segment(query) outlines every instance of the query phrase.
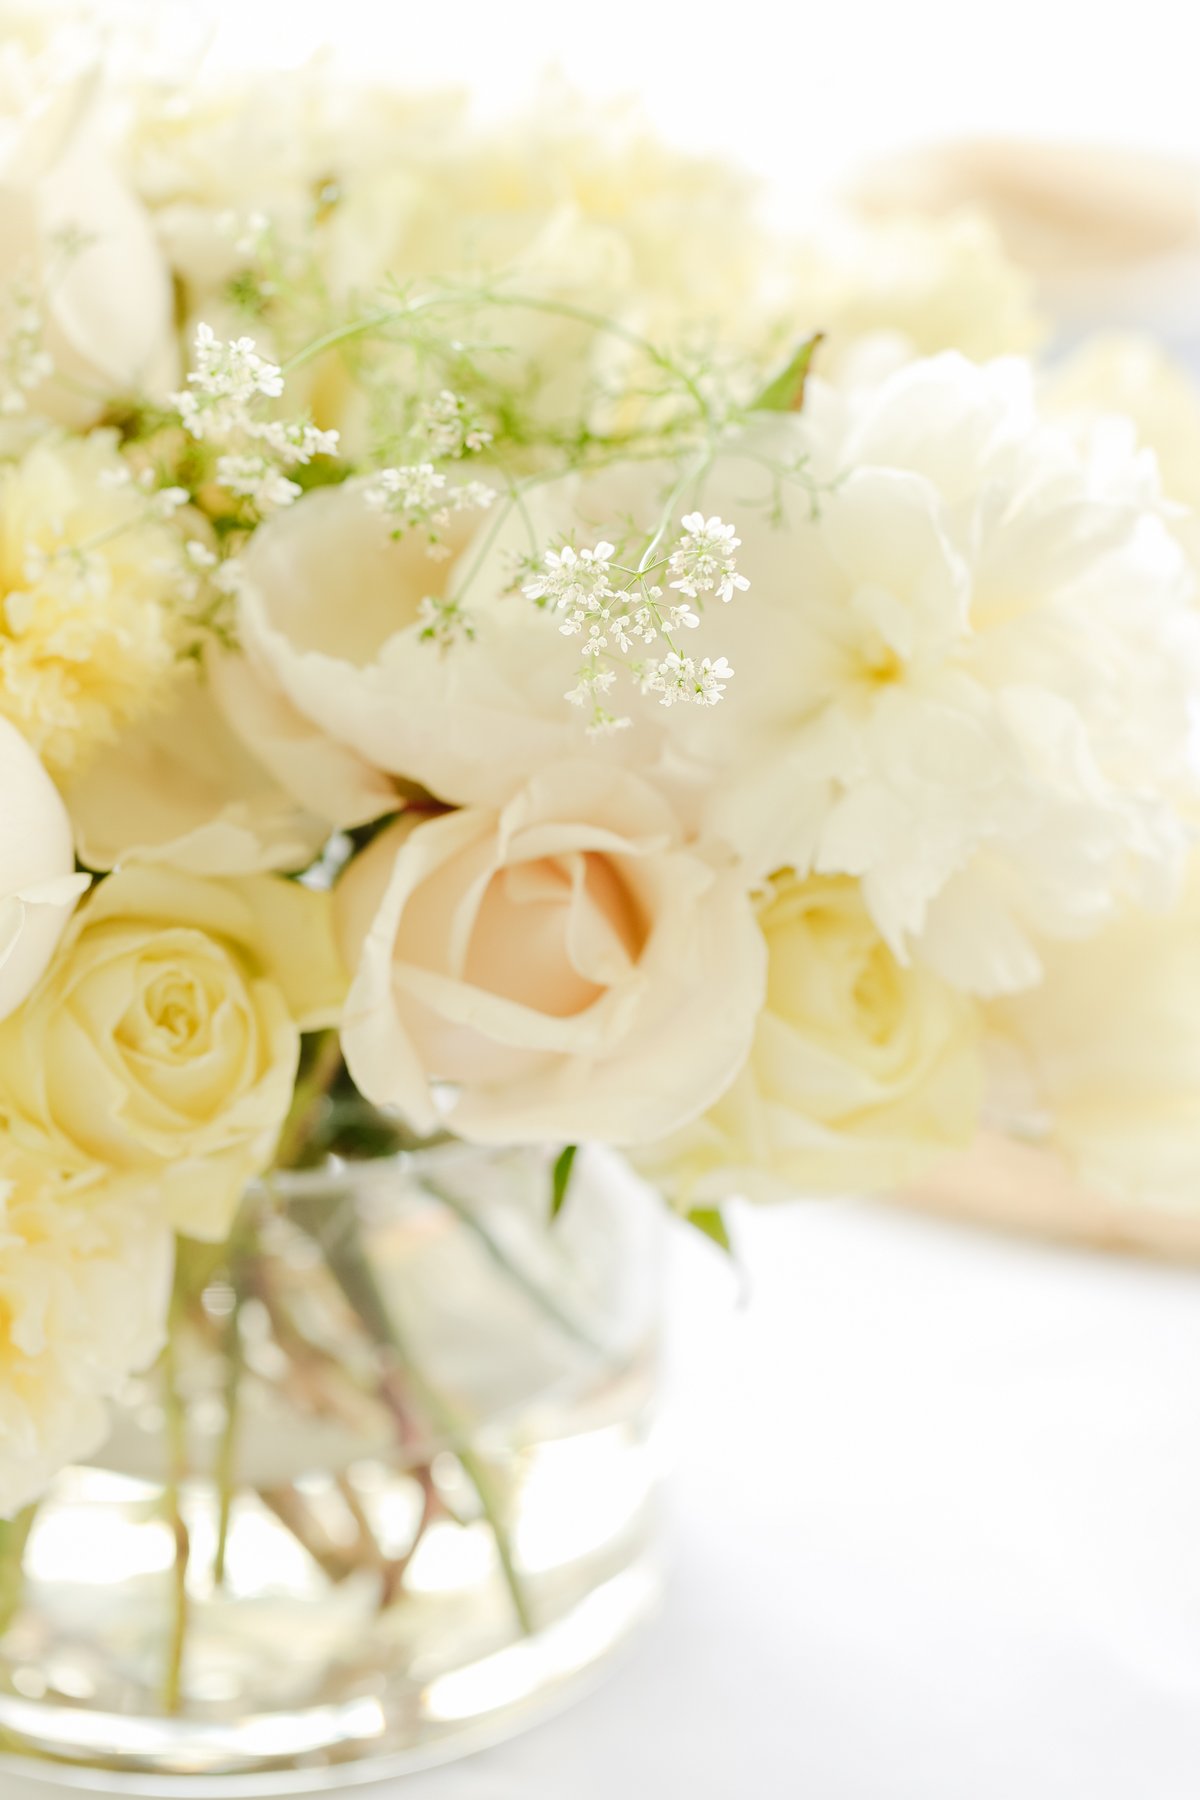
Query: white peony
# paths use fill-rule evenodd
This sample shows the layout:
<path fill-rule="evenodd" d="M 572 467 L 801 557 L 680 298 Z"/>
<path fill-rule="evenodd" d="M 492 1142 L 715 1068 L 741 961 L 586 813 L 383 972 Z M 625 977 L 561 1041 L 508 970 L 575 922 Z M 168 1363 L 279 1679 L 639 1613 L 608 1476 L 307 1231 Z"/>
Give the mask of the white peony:
<path fill-rule="evenodd" d="M 83 1195 L 0 1179 L 0 1518 L 9 1518 L 40 1495 L 63 1465 L 87 1456 L 103 1442 L 108 1426 L 106 1403 L 130 1373 L 146 1367 L 159 1352 L 164 1338 L 171 1284 L 174 1237 L 168 1224 L 149 1210 L 92 1190 Z"/>
<path fill-rule="evenodd" d="M 88 885 L 87 876 L 76 876 L 70 824 L 64 804 L 32 749 L 12 726 L 0 717 L 0 1019 L 13 1011 L 33 988 L 44 971 L 80 894 Z"/>
<path fill-rule="evenodd" d="M 716 708 L 648 709 L 642 728 L 659 733 L 650 750 L 699 828 L 736 846 L 755 875 L 783 866 L 860 878 L 871 915 L 900 959 L 916 953 L 952 984 L 986 994 L 1029 985 L 1039 974 L 1038 936 L 1083 936 L 1099 928 L 1129 897 L 1168 898 L 1186 837 L 1180 815 L 1196 793 L 1188 742 L 1200 660 L 1194 576 L 1162 513 L 1153 459 L 1136 451 L 1131 435 L 1055 425 L 1038 415 L 1029 365 L 1007 359 L 981 367 L 949 354 L 909 365 L 877 386 L 840 394 L 814 381 L 803 415 L 766 418 L 721 458 L 695 490 L 695 505 L 736 522 L 750 593 L 713 608 L 687 640 L 688 654 L 726 655 L 736 675 Z M 645 471 L 627 470 L 545 491 L 532 510 L 546 542 L 580 528 L 576 522 L 653 517 Z M 549 630 L 538 675 L 511 704 L 528 734 L 546 695 L 569 684 L 576 651 Z M 466 600 L 503 640 L 507 601 L 496 601 L 516 527 Z M 483 631 L 456 664 L 496 655 Z"/>
<path fill-rule="evenodd" d="M 684 1122 L 717 1097 L 746 1056 L 763 992 L 764 950 L 751 905 L 735 872 L 714 865 L 683 841 L 672 813 L 655 791 L 634 775 L 595 764 L 566 763 L 544 770 L 501 809 L 467 808 L 419 823 L 402 819 L 349 865 L 334 895 L 344 954 L 354 972 L 341 1037 L 351 1075 L 367 1098 L 396 1107 L 421 1132 L 445 1124 L 473 1141 L 594 1140 L 622 1144 L 653 1138 Z"/>

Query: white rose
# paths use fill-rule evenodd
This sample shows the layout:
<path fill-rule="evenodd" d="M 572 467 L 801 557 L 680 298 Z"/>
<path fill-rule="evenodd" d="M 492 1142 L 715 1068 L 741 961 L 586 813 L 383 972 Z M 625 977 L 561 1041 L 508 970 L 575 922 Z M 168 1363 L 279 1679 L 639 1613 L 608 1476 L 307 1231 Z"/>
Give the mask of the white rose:
<path fill-rule="evenodd" d="M 564 764 L 543 772 L 502 809 L 475 808 L 391 827 L 348 867 L 334 896 L 343 949 L 354 976 L 344 1015 L 343 1044 L 351 1074 L 369 1099 L 398 1107 L 419 1131 L 444 1123 L 469 1140 L 597 1139 L 621 1145 L 657 1136 L 698 1112 L 724 1088 L 747 1052 L 762 994 L 764 945 L 739 880 L 686 846 L 664 801 L 637 776 L 592 764 Z M 439 1083 L 453 1090 L 447 1117 L 434 1095 Z"/>
<path fill-rule="evenodd" d="M 421 638 L 421 598 L 451 592 L 471 553 L 435 562 L 418 529 L 394 539 L 390 522 L 366 503 L 363 481 L 311 492 L 259 529 L 243 557 L 239 601 L 239 634 L 260 693 L 281 695 L 294 726 L 305 721 L 327 740 L 325 752 L 310 740 L 306 752 L 330 780 L 343 761 L 419 782 L 446 801 L 500 802 L 536 769 L 586 744 L 578 715 L 564 703 L 561 662 L 543 653 L 555 634 L 525 600 L 515 596 L 489 609 L 475 639 L 444 654 Z M 226 708 L 260 756 L 272 756 L 260 707 Z M 470 528 L 462 514 L 446 533 L 452 548 L 461 553 Z M 386 784 L 378 784 L 380 804 L 360 812 L 360 820 L 386 811 Z M 283 759 L 272 757 L 272 766 L 284 777 Z"/>
<path fill-rule="evenodd" d="M 141 389 L 166 392 L 177 373 L 171 282 L 147 215 L 114 169 L 99 133 L 90 80 L 78 80 L 66 86 L 39 85 L 33 97 L 7 96 L 17 109 L 0 123 L 0 301 L 16 309 L 28 327 L 29 358 L 49 358 L 48 370 L 40 380 L 41 363 L 30 361 L 6 398 L 6 410 L 20 410 L 25 400 L 40 415 L 77 430 L 95 422 L 113 396 Z"/>
<path fill-rule="evenodd" d="M 685 1207 L 723 1200 L 733 1194 L 773 1200 L 803 1193 L 855 1192 L 897 1186 L 950 1150 L 968 1143 L 977 1123 L 982 1088 L 976 1006 L 924 969 L 899 965 L 872 923 L 854 882 L 797 876 L 784 870 L 769 884 L 758 916 L 768 955 L 767 995 L 749 1058 L 732 1085 L 704 1115 L 638 1159 Z"/>
<path fill-rule="evenodd" d="M 88 885 L 87 877 L 76 875 L 70 823 L 64 804 L 33 750 L 10 724 L 0 717 L 0 1019 L 13 1011 L 33 988 L 44 971 L 80 894 Z"/>
<path fill-rule="evenodd" d="M 994 1003 L 986 1013 L 997 1047 L 1008 1054 L 997 1065 L 1025 1072 L 1026 1090 L 1009 1073 L 1004 1111 L 1025 1110 L 1034 1129 L 1065 1156 L 1086 1183 L 1117 1200 L 1194 1211 L 1200 1202 L 1200 861 L 1193 861 L 1182 902 L 1167 916 L 1131 910 L 1091 941 L 1046 947 L 1044 980 L 1029 992 Z"/>

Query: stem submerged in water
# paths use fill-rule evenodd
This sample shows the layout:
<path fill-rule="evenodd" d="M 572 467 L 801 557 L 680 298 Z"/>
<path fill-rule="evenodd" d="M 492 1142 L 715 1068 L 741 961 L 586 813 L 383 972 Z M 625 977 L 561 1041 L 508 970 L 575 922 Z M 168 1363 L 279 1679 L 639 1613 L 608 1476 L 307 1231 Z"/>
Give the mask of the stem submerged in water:
<path fill-rule="evenodd" d="M 178 1309 L 173 1307 L 162 1359 L 162 1372 L 168 1467 L 164 1496 L 166 1515 L 174 1536 L 173 1595 L 171 1624 L 163 1684 L 163 1710 L 169 1715 L 179 1714 L 181 1704 L 183 1663 L 187 1637 L 189 1608 L 187 1582 L 190 1554 L 190 1537 L 182 1509 L 182 1487 L 188 1473 L 186 1414 L 178 1383 L 176 1336 L 180 1321 Z"/>
<path fill-rule="evenodd" d="M 468 1430 L 447 1401 L 424 1377 L 379 1286 L 361 1244 L 352 1199 L 345 1195 L 331 1208 L 328 1204 L 292 1201 L 291 1214 L 318 1244 L 329 1267 L 375 1345 L 390 1358 L 382 1389 L 386 1402 L 406 1426 L 409 1418 L 400 1388 L 407 1384 L 432 1426 L 456 1458 L 474 1491 L 494 1539 L 501 1570 L 520 1628 L 526 1636 L 534 1634 L 535 1626 L 512 1551 L 500 1496 L 486 1463 L 468 1444 Z"/>
<path fill-rule="evenodd" d="M 217 1539 L 213 1563 L 213 1580 L 216 1587 L 224 1586 L 227 1550 L 236 1476 L 236 1463 L 241 1391 L 244 1363 L 241 1329 L 241 1312 L 242 1298 L 240 1287 L 235 1286 L 233 1307 L 229 1316 L 224 1344 L 224 1353 L 226 1376 L 224 1390 L 225 1419 L 217 1454 L 215 1473 L 218 1496 Z"/>

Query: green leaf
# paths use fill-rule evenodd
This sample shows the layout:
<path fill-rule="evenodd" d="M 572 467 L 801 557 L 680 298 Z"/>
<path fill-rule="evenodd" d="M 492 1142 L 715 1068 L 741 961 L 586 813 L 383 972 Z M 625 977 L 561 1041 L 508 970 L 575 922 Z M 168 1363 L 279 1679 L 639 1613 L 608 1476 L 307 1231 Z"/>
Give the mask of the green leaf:
<path fill-rule="evenodd" d="M 552 1176 L 552 1190 L 550 1216 L 552 1220 L 558 1217 L 565 1202 L 579 1145 L 571 1144 L 565 1147 L 555 1161 Z"/>
<path fill-rule="evenodd" d="M 752 403 L 752 410 L 758 411 L 799 412 L 803 405 L 806 384 L 813 357 L 825 334 L 817 332 L 801 344 L 782 371 L 769 382 Z"/>
<path fill-rule="evenodd" d="M 704 1207 L 694 1209 L 685 1215 L 688 1222 L 712 1241 L 724 1252 L 732 1256 L 733 1250 L 731 1239 L 721 1210 L 717 1207 Z"/>

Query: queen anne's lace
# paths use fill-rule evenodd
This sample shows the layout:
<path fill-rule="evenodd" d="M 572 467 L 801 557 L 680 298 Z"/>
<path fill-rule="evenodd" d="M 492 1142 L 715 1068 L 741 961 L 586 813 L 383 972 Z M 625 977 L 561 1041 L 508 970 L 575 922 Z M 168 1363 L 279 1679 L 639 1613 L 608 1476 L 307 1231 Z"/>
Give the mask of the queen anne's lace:
<path fill-rule="evenodd" d="M 202 323 L 197 327 L 194 343 L 195 368 L 187 375 L 188 386 L 171 397 L 178 416 L 190 436 L 217 448 L 216 481 L 236 497 L 249 501 L 260 515 L 293 503 L 303 490 L 286 472 L 308 464 L 318 455 L 335 455 L 340 437 L 335 430 L 322 430 L 308 420 L 277 420 L 259 416 L 260 402 L 281 397 L 285 379 L 281 367 L 260 355 L 252 338 L 245 336 L 229 341 L 219 340 L 209 325 Z"/>
<path fill-rule="evenodd" d="M 749 579 L 738 573 L 733 554 L 740 544 L 733 525 L 695 513 L 682 518 L 683 534 L 665 558 L 630 569 L 616 563 L 616 545 L 605 540 L 578 551 L 570 544 L 547 552 L 523 585 L 523 593 L 540 607 L 559 616 L 561 635 L 581 638 L 583 665 L 566 697 L 573 705 L 590 710 L 588 730 L 597 735 L 629 726 L 630 718 L 612 713 L 607 698 L 616 682 L 616 670 L 607 664 L 662 639 L 668 647 L 662 658 L 629 662 L 629 671 L 643 694 L 657 694 L 663 707 L 682 702 L 710 706 L 719 703 L 734 672 L 724 657 L 695 659 L 682 654 L 671 636 L 677 629 L 697 629 L 701 618 L 689 602 L 715 591 L 723 601 L 750 587 Z M 687 595 L 685 600 L 664 605 L 663 588 L 651 582 L 650 574 L 663 566 L 676 576 L 670 587 Z"/>

